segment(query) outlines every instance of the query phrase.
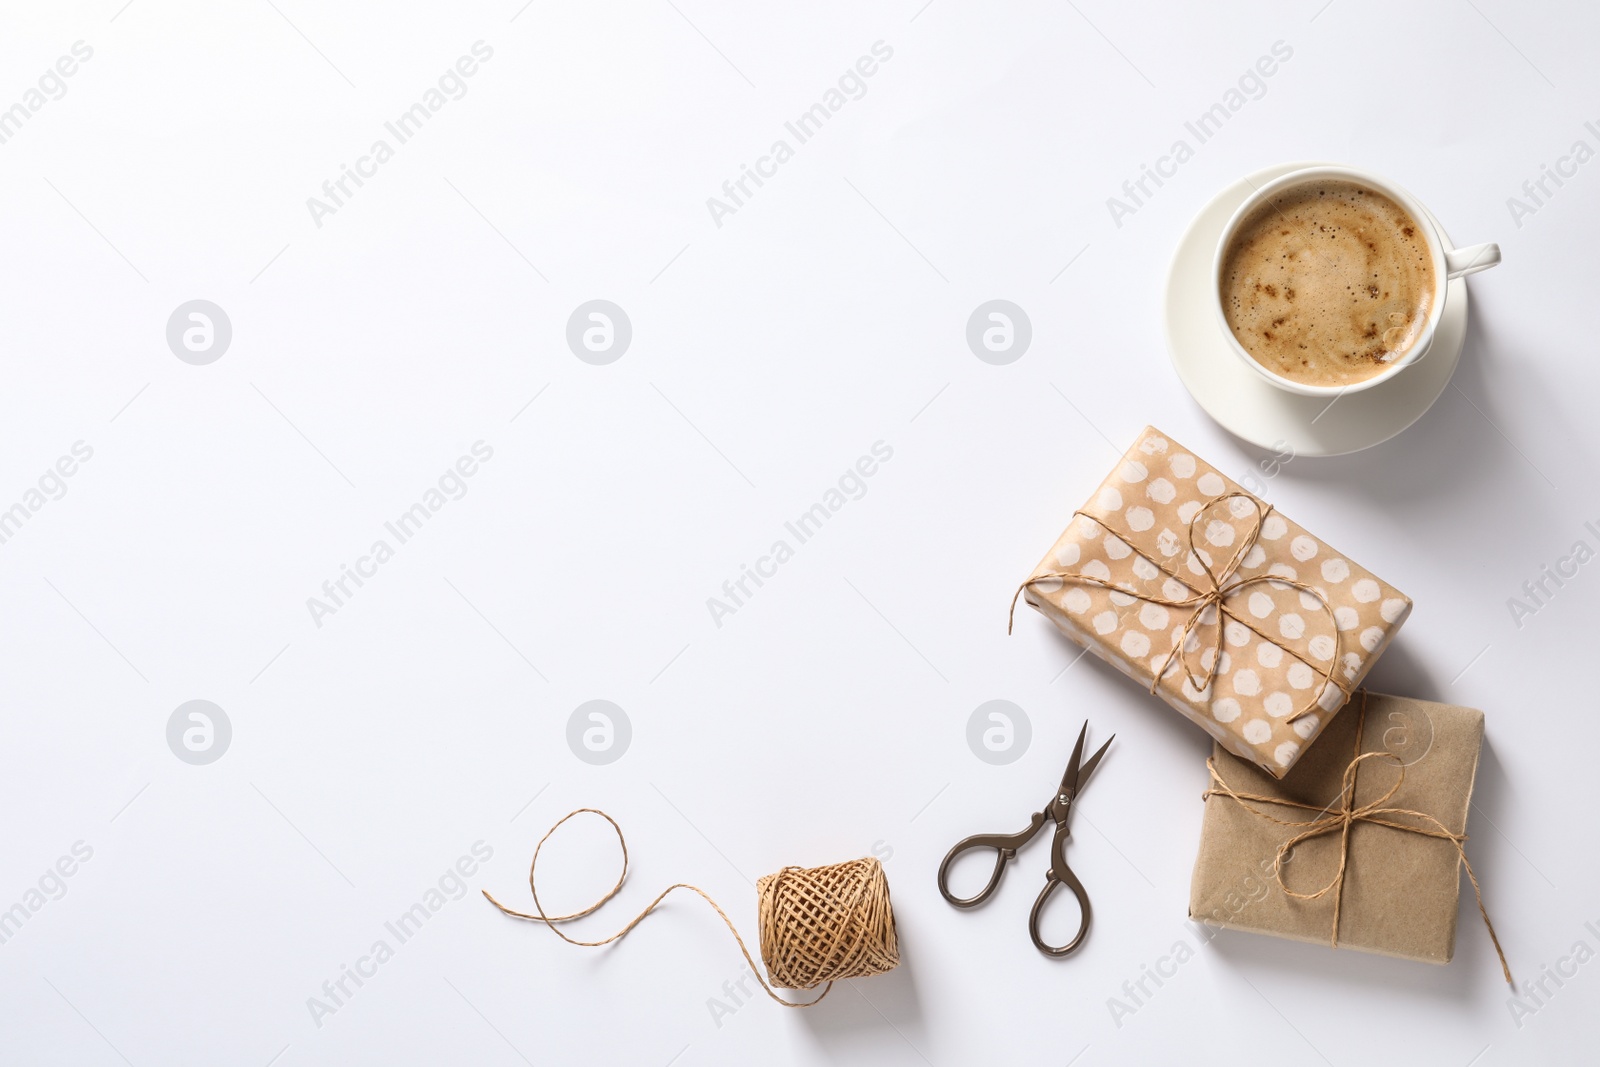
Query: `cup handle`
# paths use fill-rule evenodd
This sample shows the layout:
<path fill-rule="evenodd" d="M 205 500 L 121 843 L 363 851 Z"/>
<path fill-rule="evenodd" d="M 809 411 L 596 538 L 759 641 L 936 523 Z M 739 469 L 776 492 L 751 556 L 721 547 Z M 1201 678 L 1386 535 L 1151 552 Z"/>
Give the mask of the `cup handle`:
<path fill-rule="evenodd" d="M 1498 245 L 1494 243 L 1486 243 L 1448 251 L 1445 256 L 1447 280 L 1465 276 L 1493 267 L 1501 262 L 1501 253 Z"/>

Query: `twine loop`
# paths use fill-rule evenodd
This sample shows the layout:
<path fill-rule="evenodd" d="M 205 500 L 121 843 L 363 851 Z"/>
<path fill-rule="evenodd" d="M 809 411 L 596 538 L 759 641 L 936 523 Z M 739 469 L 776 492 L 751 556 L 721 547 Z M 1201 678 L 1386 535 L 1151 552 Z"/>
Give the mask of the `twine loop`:
<path fill-rule="evenodd" d="M 1149 690 L 1154 695 L 1176 657 L 1190 686 L 1198 693 L 1206 692 L 1218 675 L 1224 649 L 1224 616 L 1254 632 L 1259 639 L 1272 644 L 1279 643 L 1227 607 L 1227 599 L 1260 583 L 1292 587 L 1316 600 L 1330 621 L 1335 645 L 1327 667 L 1312 666 L 1327 684 L 1338 688 L 1348 700 L 1352 690 L 1333 676 L 1333 671 L 1340 658 L 1341 640 L 1334 609 L 1323 592 L 1298 580 L 1268 573 L 1247 577 L 1236 576 L 1245 556 L 1257 543 L 1272 506 L 1241 490 L 1213 497 L 1197 510 L 1187 526 L 1188 554 L 1199 566 L 1206 584 L 1196 590 L 1193 579 L 1171 570 L 1144 553 L 1139 554 L 1160 573 L 1193 591 L 1189 597 L 1169 598 L 1078 572 L 1060 570 L 1033 575 L 1020 585 L 1013 597 L 1008 618 L 1008 634 L 1013 630 L 1016 602 L 1027 588 L 1048 580 L 1071 580 L 1099 586 L 1149 603 L 1167 607 L 1192 610 L 1170 652 L 1155 672 Z M 1255 509 L 1255 519 L 1249 532 L 1223 567 L 1217 571 L 1195 543 L 1196 525 L 1215 505 L 1237 498 L 1249 501 Z M 1208 611 L 1211 616 L 1211 641 L 1198 640 L 1193 652 L 1202 670 L 1196 672 L 1185 652 L 1191 634 L 1206 622 Z M 1306 704 L 1287 719 L 1291 724 L 1313 712 L 1325 687 L 1316 687 Z M 1134 538 L 1080 509 L 1073 516 L 1086 518 L 1128 542 Z M 1211 653 L 1209 667 L 1204 652 L 1209 648 Z"/>
<path fill-rule="evenodd" d="M 536 845 L 530 865 L 529 884 L 536 912 L 529 914 L 506 907 L 485 890 L 483 896 L 505 915 L 543 923 L 565 942 L 582 947 L 602 947 L 624 938 L 675 890 L 683 889 L 697 894 L 711 906 L 734 937 L 753 974 L 771 999 L 787 1007 L 808 1007 L 822 1000 L 835 980 L 881 974 L 898 966 L 898 946 L 887 880 L 879 860 L 869 857 L 818 868 L 786 867 L 757 881 L 761 953 L 772 982 L 763 979 L 742 937 L 724 910 L 702 888 L 681 882 L 668 887 L 619 931 L 599 941 L 582 941 L 569 936 L 555 925 L 591 915 L 619 893 L 626 878 L 628 863 L 627 845 L 619 824 L 600 809 L 579 808 L 557 821 Z M 616 883 L 589 907 L 563 915 L 547 915 L 540 902 L 536 884 L 536 869 L 540 851 L 557 829 L 579 814 L 594 814 L 605 820 L 616 833 L 623 861 Z M 792 1002 L 779 997 L 772 987 L 809 990 L 823 984 L 823 992 L 810 1002 Z"/>
<path fill-rule="evenodd" d="M 1366 713 L 1367 691 L 1363 688 L 1356 734 L 1356 753 L 1343 772 L 1340 792 L 1333 806 L 1322 807 L 1280 797 L 1235 791 L 1221 776 L 1212 757 L 1206 761 L 1213 785 L 1202 794 L 1202 800 L 1215 795 L 1230 797 L 1251 814 L 1280 826 L 1303 828 L 1279 846 L 1274 859 L 1274 877 L 1283 893 L 1297 900 L 1312 901 L 1333 893 L 1330 947 L 1338 947 L 1343 890 L 1350 863 L 1349 853 L 1351 830 L 1358 821 L 1452 842 L 1473 887 L 1479 910 L 1500 961 L 1506 982 L 1513 983 L 1508 964 L 1483 902 L 1481 888 L 1463 848 L 1468 835 L 1453 832 L 1430 813 L 1387 805 L 1402 787 L 1406 772 L 1404 761 L 1391 751 L 1360 752 Z M 1339 834 L 1339 863 L 1330 881 L 1315 891 L 1303 892 L 1290 888 L 1284 878 L 1283 865 L 1295 847 L 1305 842 L 1330 833 Z M 1398 772 L 1394 783 L 1381 797 L 1365 804 L 1355 805 L 1357 777 L 1362 762 L 1377 758 L 1393 764 Z M 1254 807 L 1252 803 L 1268 803 L 1320 813 L 1307 820 L 1286 820 Z M 1394 820 L 1398 815 L 1423 821 L 1423 826 Z"/>

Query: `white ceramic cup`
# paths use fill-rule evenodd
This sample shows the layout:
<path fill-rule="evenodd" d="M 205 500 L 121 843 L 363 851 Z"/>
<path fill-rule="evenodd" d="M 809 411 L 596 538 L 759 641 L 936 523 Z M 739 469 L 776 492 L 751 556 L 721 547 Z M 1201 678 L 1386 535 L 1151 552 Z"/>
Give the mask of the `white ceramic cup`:
<path fill-rule="evenodd" d="M 1237 356 L 1273 386 L 1302 395 L 1333 397 L 1381 385 L 1424 357 L 1431 346 L 1448 297 L 1449 280 L 1492 267 L 1502 261 L 1498 244 L 1489 243 L 1456 249 L 1449 248 L 1426 209 L 1408 193 L 1393 184 L 1370 173 L 1342 166 L 1315 166 L 1293 171 L 1259 187 L 1231 216 L 1218 241 L 1213 260 L 1214 305 L 1219 327 Z M 1433 258 L 1436 289 L 1427 320 L 1413 345 L 1386 369 L 1368 379 L 1345 385 L 1315 385 L 1296 381 L 1272 371 L 1252 357 L 1234 336 L 1225 316 L 1222 293 L 1223 273 L 1227 253 L 1241 224 L 1266 200 L 1302 183 L 1332 180 L 1349 182 L 1371 188 L 1399 204 L 1418 223 Z"/>

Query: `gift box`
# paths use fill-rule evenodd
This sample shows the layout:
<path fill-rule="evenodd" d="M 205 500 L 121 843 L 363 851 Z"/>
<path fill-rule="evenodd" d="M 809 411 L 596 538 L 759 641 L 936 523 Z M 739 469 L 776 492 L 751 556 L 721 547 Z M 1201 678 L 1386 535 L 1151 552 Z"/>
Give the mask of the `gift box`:
<path fill-rule="evenodd" d="M 1189 918 L 1214 925 L 1440 964 L 1450 962 L 1455 946 L 1460 868 L 1466 869 L 1483 912 L 1481 890 L 1464 852 L 1465 830 L 1484 729 L 1484 716 L 1479 710 L 1361 691 L 1290 774 L 1279 780 L 1216 746 L 1210 761 L 1200 845 L 1191 886 Z M 1497 953 L 1501 947 L 1483 911 Z"/>
<path fill-rule="evenodd" d="M 1347 700 L 1412 610 L 1409 598 L 1241 487 L 1163 433 L 1147 426 L 1018 592 L 1064 633 L 1141 684 L 1210 733 L 1219 744 L 1278 778 L 1287 772 Z"/>

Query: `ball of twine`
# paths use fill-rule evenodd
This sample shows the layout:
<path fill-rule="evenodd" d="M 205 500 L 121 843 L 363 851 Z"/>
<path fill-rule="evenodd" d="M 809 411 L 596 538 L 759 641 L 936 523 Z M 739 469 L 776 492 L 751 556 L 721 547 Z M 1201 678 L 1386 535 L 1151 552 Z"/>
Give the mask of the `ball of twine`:
<path fill-rule="evenodd" d="M 807 990 L 834 980 L 883 974 L 899 965 L 898 946 L 886 875 L 878 859 L 868 857 L 819 868 L 788 867 L 758 879 L 761 954 L 774 986 Z"/>
<path fill-rule="evenodd" d="M 835 980 L 883 974 L 898 965 L 898 945 L 886 876 L 879 861 L 870 857 L 818 868 L 787 867 L 757 880 L 761 954 L 771 979 L 771 985 L 760 974 L 742 937 L 722 908 L 701 888 L 681 882 L 668 887 L 618 932 L 597 942 L 573 939 L 555 925 L 593 914 L 620 891 L 627 874 L 628 855 L 625 839 L 618 823 L 602 810 L 585 808 L 573 811 L 554 824 L 535 847 L 528 878 L 536 913 L 528 914 L 507 907 L 483 890 L 490 903 L 509 916 L 543 923 L 566 942 L 583 947 L 599 947 L 623 939 L 671 893 L 682 888 L 698 895 L 714 909 L 735 938 L 752 972 L 772 1000 L 789 1007 L 806 1007 L 821 1001 Z M 588 908 L 564 915 L 547 915 L 539 901 L 535 874 L 540 851 L 556 830 L 575 816 L 586 813 L 603 817 L 616 833 L 622 856 L 622 869 L 614 886 Z M 823 992 L 810 1002 L 790 1002 L 778 996 L 773 988 L 810 989 L 822 984 Z"/>

